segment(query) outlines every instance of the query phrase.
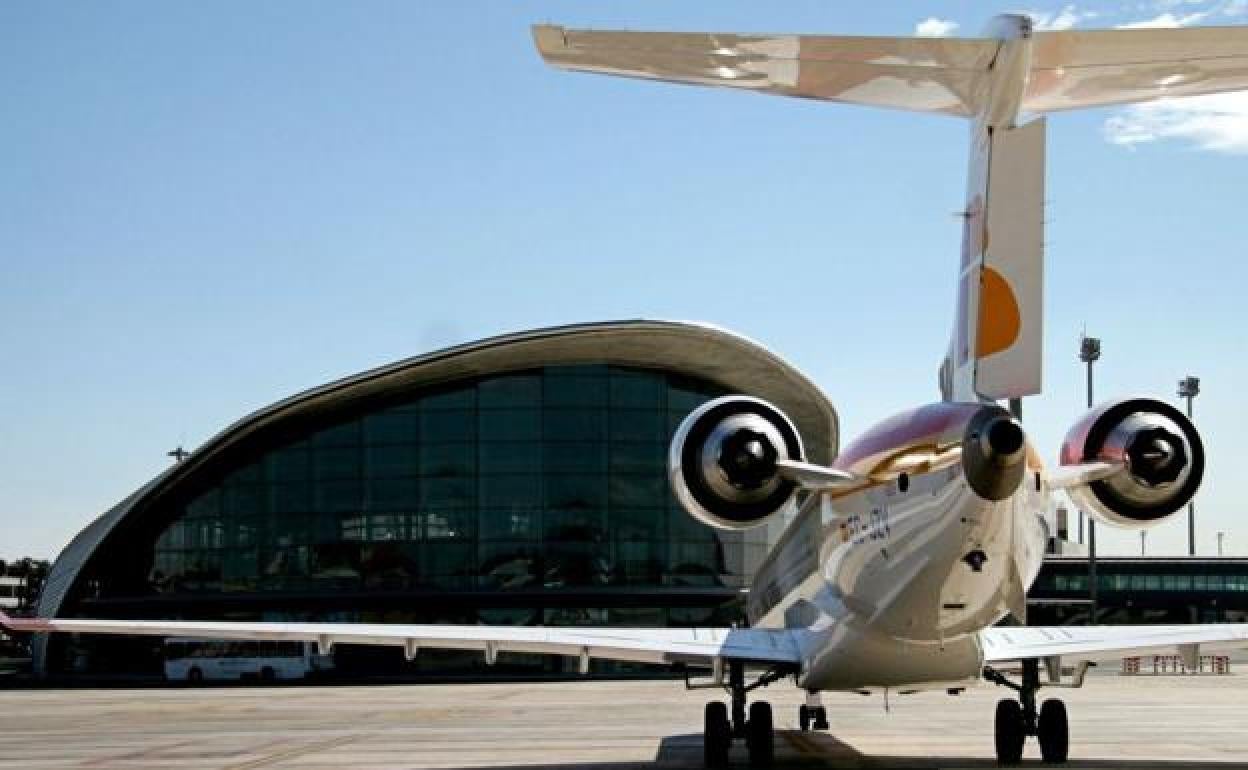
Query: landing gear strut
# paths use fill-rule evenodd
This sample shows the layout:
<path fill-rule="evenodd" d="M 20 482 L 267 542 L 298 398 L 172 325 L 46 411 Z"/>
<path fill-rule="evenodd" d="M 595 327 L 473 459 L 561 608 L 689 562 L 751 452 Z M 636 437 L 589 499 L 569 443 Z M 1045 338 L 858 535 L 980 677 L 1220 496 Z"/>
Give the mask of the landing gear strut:
<path fill-rule="evenodd" d="M 1059 699 L 1046 700 L 1037 712 L 1036 693 L 1040 686 L 1038 660 L 1023 660 L 1022 683 L 1014 683 L 992 667 L 985 667 L 984 678 L 998 685 L 1009 687 L 1018 693 L 1018 700 L 1002 699 L 997 705 L 994 726 L 994 735 L 997 758 L 1001 764 L 1018 764 L 1021 760 L 1026 736 L 1037 736 L 1042 758 L 1047 763 L 1063 763 L 1068 759 L 1069 737 L 1068 722 L 1065 704 Z"/>
<path fill-rule="evenodd" d="M 819 730 L 828 730 L 829 726 L 825 709 L 817 692 L 810 692 L 807 696 L 806 703 L 799 706 L 799 725 L 802 732 L 812 729 Z"/>
<path fill-rule="evenodd" d="M 774 729 L 772 709 L 769 703 L 756 701 L 747 705 L 747 693 L 755 688 L 768 685 L 789 673 L 780 669 L 768 672 L 751 685 L 746 686 L 744 663 L 733 661 L 728 663 L 728 681 L 725 687 L 731 698 L 731 709 L 721 701 L 713 701 L 706 704 L 704 715 L 704 763 L 709 768 L 727 767 L 730 748 L 734 739 L 744 739 L 752 767 L 769 767 L 774 761 Z"/>

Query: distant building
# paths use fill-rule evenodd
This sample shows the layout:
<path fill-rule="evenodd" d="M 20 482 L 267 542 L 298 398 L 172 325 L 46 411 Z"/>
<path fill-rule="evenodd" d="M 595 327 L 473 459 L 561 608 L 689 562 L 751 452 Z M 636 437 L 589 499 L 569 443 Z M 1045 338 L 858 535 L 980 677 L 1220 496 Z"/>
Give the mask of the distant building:
<path fill-rule="evenodd" d="M 20 594 L 23 583 L 21 578 L 16 577 L 5 574 L 0 574 L 0 608 L 9 611 L 16 610 L 20 604 Z"/>
<path fill-rule="evenodd" d="M 1098 610 L 1095 622 L 1111 624 L 1248 622 L 1248 558 L 1230 557 L 1206 558 L 1180 557 L 1097 557 Z M 1091 620 L 1088 561 L 1086 557 L 1051 556 L 1045 559 L 1040 575 L 1029 594 L 1028 622 L 1038 625 L 1086 624 Z"/>
<path fill-rule="evenodd" d="M 1083 555 L 1087 553 L 1083 545 L 1073 542 L 1070 538 L 1070 516 L 1068 507 L 1063 503 L 1058 503 L 1055 509 L 1053 519 L 1054 529 L 1046 548 L 1046 555 Z"/>
<path fill-rule="evenodd" d="M 725 625 L 741 619 L 741 593 L 768 549 L 768 531 L 721 532 L 696 522 L 678 506 L 668 486 L 666 460 L 671 433 L 686 415 L 708 398 L 740 392 L 772 401 L 795 420 L 814 462 L 828 462 L 837 450 L 837 418 L 831 403 L 816 386 L 765 348 L 719 329 L 691 324 L 636 321 L 569 326 L 492 338 L 400 362 L 301 393 L 243 418 L 87 526 L 56 559 L 41 596 L 39 615 L 135 618 L 652 626 Z M 160 672 L 160 640 L 57 635 L 35 642 L 35 669 L 52 672 Z M 407 665 L 398 650 L 341 646 L 335 650 L 338 671 L 475 675 L 483 665 L 480 655 L 429 650 Z M 503 656 L 492 673 L 558 674 L 577 665 L 546 656 Z M 603 670 L 626 671 L 626 664 L 594 663 Z"/>
<path fill-rule="evenodd" d="M 16 611 L 20 605 L 20 594 L 23 581 L 19 578 L 0 573 L 0 609 L 9 612 Z M 9 637 L 0 629 L 0 643 L 8 643 Z M 6 649 L 0 649 L 0 657 L 5 657 Z"/>

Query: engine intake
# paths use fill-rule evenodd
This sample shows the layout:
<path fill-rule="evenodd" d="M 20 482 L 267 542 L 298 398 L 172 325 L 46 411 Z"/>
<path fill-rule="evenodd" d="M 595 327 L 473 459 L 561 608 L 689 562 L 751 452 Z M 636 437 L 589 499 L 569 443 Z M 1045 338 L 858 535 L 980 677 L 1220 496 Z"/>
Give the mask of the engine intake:
<path fill-rule="evenodd" d="M 754 397 L 731 395 L 707 402 L 687 416 L 675 433 L 669 452 L 669 477 L 677 498 L 691 516 L 713 527 L 736 530 L 756 526 L 786 507 L 798 489 L 795 482 L 782 478 L 777 469 L 778 460 L 803 460 L 803 449 L 799 434 L 790 420 L 773 405 Z"/>
<path fill-rule="evenodd" d="M 1110 402 L 1089 412 L 1069 432 L 1062 447 L 1061 460 L 1063 465 L 1102 462 L 1121 464 L 1124 470 L 1106 478 L 1070 488 L 1070 493 L 1076 504 L 1108 523 L 1137 529 L 1152 526 L 1171 516 L 1189 502 L 1196 493 L 1203 477 L 1205 461 L 1203 444 L 1192 422 L 1175 407 L 1155 399 L 1137 398 Z"/>

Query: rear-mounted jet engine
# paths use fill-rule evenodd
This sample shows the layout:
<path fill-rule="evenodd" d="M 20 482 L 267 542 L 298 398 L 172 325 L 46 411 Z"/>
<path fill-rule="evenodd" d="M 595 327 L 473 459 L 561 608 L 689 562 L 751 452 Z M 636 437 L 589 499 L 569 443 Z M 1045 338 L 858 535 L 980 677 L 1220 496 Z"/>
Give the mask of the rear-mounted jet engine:
<path fill-rule="evenodd" d="M 804 455 L 801 439 L 791 420 L 773 405 L 759 399 L 745 396 L 726 396 L 706 403 L 686 417 L 675 434 L 669 451 L 669 474 L 674 492 L 685 509 L 696 519 L 720 529 L 744 529 L 757 526 L 790 504 L 799 486 L 796 482 L 781 475 L 779 464 L 788 461 L 802 462 Z"/>
<path fill-rule="evenodd" d="M 1203 444 L 1192 422 L 1172 405 L 1149 398 L 1137 398 L 1110 402 L 1088 412 L 1067 434 L 1061 452 L 1063 471 L 1083 469 L 1082 482 L 1067 487 L 1075 503 L 1101 520 L 1118 526 L 1139 529 L 1150 527 L 1168 518 L 1191 500 L 1201 483 L 1205 462 Z"/>

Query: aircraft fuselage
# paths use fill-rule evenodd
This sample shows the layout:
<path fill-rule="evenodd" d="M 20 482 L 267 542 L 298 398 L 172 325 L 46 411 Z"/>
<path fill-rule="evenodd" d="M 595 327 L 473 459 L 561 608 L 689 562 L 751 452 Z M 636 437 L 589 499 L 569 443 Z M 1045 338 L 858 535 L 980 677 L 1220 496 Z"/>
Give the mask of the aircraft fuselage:
<path fill-rule="evenodd" d="M 847 492 L 814 494 L 807 498 L 756 576 L 748 608 L 754 626 L 798 630 L 804 657 L 797 683 L 808 690 L 854 690 L 900 686 L 908 690 L 944 687 L 979 679 L 982 659 L 977 633 L 1024 606 L 1026 590 L 1038 572 L 1049 530 L 1044 521 L 1047 498 L 1036 453 L 1028 445 L 1022 481 L 1000 501 L 981 498 L 968 479 L 962 440 L 967 425 L 985 404 L 940 403 L 922 407 L 881 423 L 845 449 L 836 466 L 867 479 L 861 487 Z"/>

